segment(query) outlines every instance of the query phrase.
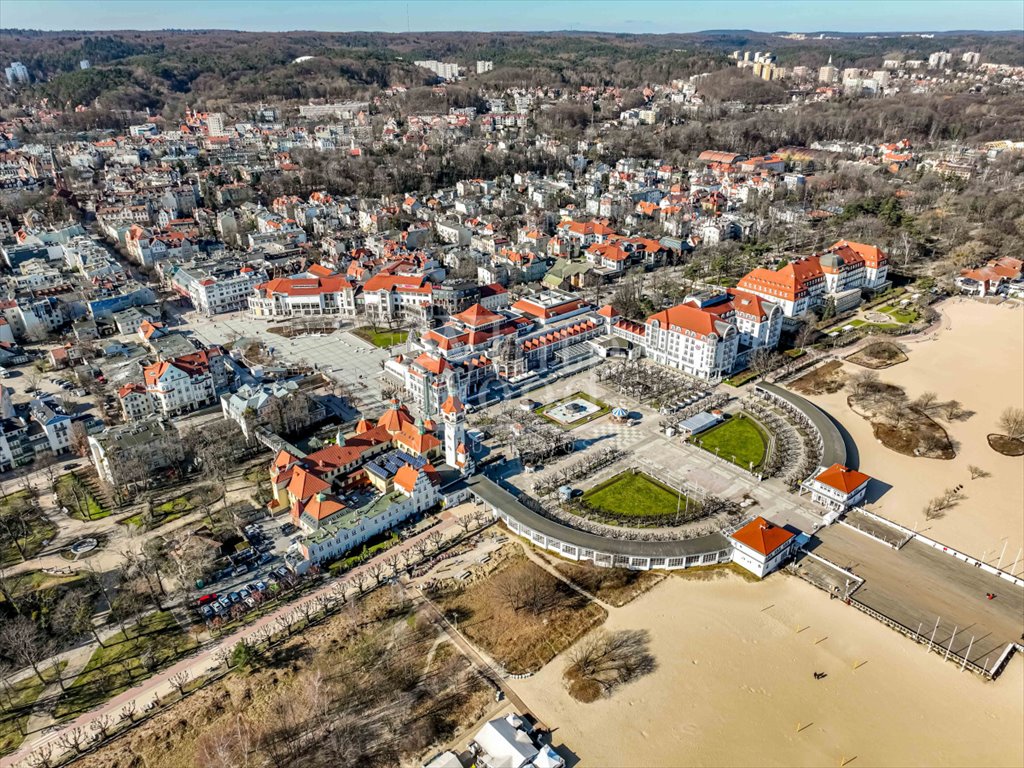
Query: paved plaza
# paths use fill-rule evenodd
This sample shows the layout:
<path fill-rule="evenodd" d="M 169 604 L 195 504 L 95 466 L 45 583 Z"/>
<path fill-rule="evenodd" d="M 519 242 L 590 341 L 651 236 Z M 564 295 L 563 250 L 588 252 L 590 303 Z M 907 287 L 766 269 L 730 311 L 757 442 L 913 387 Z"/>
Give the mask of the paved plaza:
<path fill-rule="evenodd" d="M 791 525 L 810 533 L 820 524 L 821 509 L 803 497 L 790 493 L 779 479 L 768 479 L 759 482 L 756 477 L 736 466 L 684 441 L 680 436 L 668 437 L 659 429 L 659 422 L 663 417 L 655 410 L 605 387 L 591 371 L 556 382 L 529 393 L 528 398 L 547 404 L 581 391 L 614 407 L 622 407 L 630 412 L 633 423 L 616 423 L 609 414 L 572 429 L 571 433 L 576 439 L 576 452 L 550 463 L 534 473 L 509 479 L 524 490 L 530 491 L 543 480 L 578 460 L 586 452 L 615 447 L 626 454 L 619 461 L 577 484 L 584 490 L 632 466 L 639 467 L 656 479 L 675 487 L 694 485 L 705 493 L 736 501 L 754 500 L 745 507 L 745 514 L 759 514 L 781 526 Z"/>
<path fill-rule="evenodd" d="M 378 379 L 382 372 L 382 363 L 390 357 L 389 350 L 378 348 L 346 330 L 302 335 L 289 339 L 268 330 L 274 324 L 248 317 L 243 313 L 232 313 L 209 318 L 191 316 L 187 317 L 188 329 L 207 344 L 224 344 L 242 337 L 255 338 L 267 344 L 284 364 L 306 364 L 328 375 L 350 390 L 359 408 L 371 412 L 382 407 Z"/>

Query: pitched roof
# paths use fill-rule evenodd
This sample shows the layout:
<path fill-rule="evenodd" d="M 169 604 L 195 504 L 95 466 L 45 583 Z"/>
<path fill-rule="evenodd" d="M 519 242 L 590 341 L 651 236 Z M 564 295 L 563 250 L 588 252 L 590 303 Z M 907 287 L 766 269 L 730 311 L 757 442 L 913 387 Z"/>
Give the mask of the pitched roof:
<path fill-rule="evenodd" d="M 836 463 L 820 473 L 815 479 L 820 482 L 848 495 L 871 480 L 870 476 L 855 470 L 850 469 L 843 465 Z"/>
<path fill-rule="evenodd" d="M 419 476 L 419 471 L 409 464 L 404 464 L 395 474 L 393 480 L 396 486 L 411 494 L 414 490 L 415 484 Z"/>
<path fill-rule="evenodd" d="M 328 492 L 330 489 L 330 484 L 303 468 L 300 467 L 295 469 L 287 488 L 288 492 L 297 499 L 301 500 L 305 500 L 320 492 Z"/>
<path fill-rule="evenodd" d="M 455 315 L 454 318 L 462 322 L 469 327 L 476 328 L 503 320 L 502 316 L 490 311 L 477 302 L 464 311 Z"/>
<path fill-rule="evenodd" d="M 768 556 L 783 546 L 796 535 L 769 522 L 762 517 L 759 516 L 732 534 L 731 538 L 747 546 L 762 555 Z"/>
<path fill-rule="evenodd" d="M 442 412 L 452 414 L 462 412 L 465 410 L 464 406 L 460 399 L 457 396 L 450 394 L 441 407 Z"/>
<path fill-rule="evenodd" d="M 657 321 L 663 329 L 670 330 L 674 328 L 691 331 L 701 337 L 707 337 L 713 334 L 723 335 L 716 324 L 716 316 L 691 304 L 680 304 L 649 316 L 646 321 L 648 325 Z"/>

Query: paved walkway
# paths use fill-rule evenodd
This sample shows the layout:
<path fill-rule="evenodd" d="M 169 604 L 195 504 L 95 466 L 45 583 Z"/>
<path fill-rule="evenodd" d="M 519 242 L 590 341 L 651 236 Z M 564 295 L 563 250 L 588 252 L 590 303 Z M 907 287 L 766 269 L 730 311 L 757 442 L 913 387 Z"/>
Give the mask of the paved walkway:
<path fill-rule="evenodd" d="M 31 734 L 17 751 L 0 760 L 0 768 L 11 768 L 27 757 L 32 750 L 45 744 L 55 743 L 63 734 L 79 728 L 88 733 L 90 724 L 103 714 L 116 719 L 124 707 L 132 702 L 140 713 L 155 701 L 176 692 L 169 680 L 176 675 L 183 672 L 193 679 L 222 667 L 221 655 L 228 652 L 243 639 L 251 638 L 302 606 L 311 603 L 333 591 L 341 584 L 349 585 L 353 574 L 366 571 L 371 563 L 367 563 L 350 572 L 341 580 L 329 579 L 320 587 L 300 599 L 286 603 L 252 623 L 206 646 L 199 652 L 161 671 L 134 687 L 109 700 L 102 705 L 47 733 Z M 456 525 L 456 517 L 450 510 L 440 513 L 441 523 L 387 551 L 396 555 L 412 548 L 435 531 L 446 532 Z M 354 593 L 358 590 L 348 590 L 345 594 Z"/>

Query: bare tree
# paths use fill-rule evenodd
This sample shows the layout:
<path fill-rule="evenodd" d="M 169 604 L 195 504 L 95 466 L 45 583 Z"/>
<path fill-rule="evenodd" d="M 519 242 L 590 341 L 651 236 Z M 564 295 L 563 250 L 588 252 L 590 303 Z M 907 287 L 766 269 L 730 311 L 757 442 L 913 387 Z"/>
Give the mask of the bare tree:
<path fill-rule="evenodd" d="M 89 727 L 97 733 L 99 739 L 103 740 L 107 738 L 111 728 L 115 723 L 115 719 L 110 715 L 106 713 L 99 713 L 93 717 Z"/>
<path fill-rule="evenodd" d="M 958 400 L 950 400 L 942 405 L 943 412 L 947 420 L 952 421 L 956 420 L 962 417 L 964 413 L 963 405 Z"/>
<path fill-rule="evenodd" d="M 848 383 L 854 395 L 861 396 L 865 395 L 875 390 L 878 386 L 879 382 L 879 378 L 877 373 L 873 371 L 859 371 L 849 376 Z"/>
<path fill-rule="evenodd" d="M 365 590 L 368 579 L 367 574 L 361 569 L 356 571 L 351 575 L 350 580 L 356 587 L 359 593 L 362 594 Z"/>
<path fill-rule="evenodd" d="M 582 701 L 592 701 L 602 694 L 607 695 L 616 687 L 654 670 L 656 665 L 655 660 L 648 650 L 649 638 L 647 632 L 642 630 L 623 630 L 616 632 L 596 631 L 575 646 L 569 655 L 569 664 L 565 671 L 564 676 L 571 694 Z"/>
<path fill-rule="evenodd" d="M 911 404 L 914 409 L 923 414 L 930 414 L 935 408 L 939 399 L 935 392 L 927 391 L 918 396 Z"/>
<path fill-rule="evenodd" d="M 399 557 L 395 554 L 389 554 L 384 560 L 384 562 L 389 569 L 392 577 L 397 576 L 399 569 Z"/>
<path fill-rule="evenodd" d="M 385 567 L 383 563 L 379 561 L 374 561 L 367 567 L 367 574 L 374 579 L 376 584 L 378 585 L 382 584 Z"/>
<path fill-rule="evenodd" d="M 1015 439 L 1024 439 L 1024 409 L 1015 407 L 1009 407 L 1004 410 L 1000 416 L 998 424 L 1003 433 L 1008 436 Z"/>
<path fill-rule="evenodd" d="M 184 695 L 184 690 L 190 679 L 190 673 L 186 670 L 182 670 L 171 676 L 168 681 L 178 692 L 180 697 Z"/>
<path fill-rule="evenodd" d="M 991 474 L 982 468 L 975 465 L 969 465 L 968 468 L 972 481 L 974 479 L 989 477 Z"/>
<path fill-rule="evenodd" d="M 127 702 L 121 709 L 118 716 L 122 722 L 130 723 L 134 722 L 135 713 L 137 712 L 137 705 L 134 699 Z"/>
<path fill-rule="evenodd" d="M 428 535 L 426 539 L 435 552 L 439 551 L 445 539 L 444 534 L 438 530 L 433 530 Z"/>
<path fill-rule="evenodd" d="M 53 655 L 56 650 L 54 641 L 43 633 L 35 622 L 24 616 L 18 616 L 0 622 L 0 647 L 6 655 L 25 666 L 30 666 L 37 677 L 44 685 L 48 683 L 41 668 L 44 661 Z"/>

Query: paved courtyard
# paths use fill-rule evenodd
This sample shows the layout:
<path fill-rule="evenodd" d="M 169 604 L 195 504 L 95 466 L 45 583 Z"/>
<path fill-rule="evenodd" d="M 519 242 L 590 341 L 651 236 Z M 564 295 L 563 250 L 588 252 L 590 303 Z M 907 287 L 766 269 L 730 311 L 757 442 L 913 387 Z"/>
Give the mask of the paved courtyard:
<path fill-rule="evenodd" d="M 622 407 L 629 411 L 634 424 L 615 423 L 609 414 L 570 430 L 577 441 L 576 452 L 553 462 L 532 474 L 508 478 L 528 493 L 540 481 L 578 460 L 584 453 L 614 447 L 627 454 L 616 463 L 573 485 L 585 489 L 631 466 L 638 466 L 655 478 L 675 487 L 693 484 L 706 493 L 737 501 L 752 499 L 755 503 L 746 507 L 746 514 L 760 514 L 779 525 L 792 525 L 805 532 L 812 532 L 820 523 L 820 509 L 806 498 L 789 493 L 780 480 L 768 479 L 760 482 L 748 472 L 676 437 L 667 437 L 659 428 L 659 421 L 664 417 L 654 410 L 603 386 L 592 372 L 586 372 L 530 392 L 526 398 L 547 404 L 581 391 L 606 403 L 612 408 Z"/>
<path fill-rule="evenodd" d="M 223 344 L 242 337 L 256 338 L 266 343 L 281 361 L 288 364 L 308 364 L 349 388 L 361 409 L 372 411 L 382 406 L 378 378 L 382 372 L 381 364 L 390 357 L 388 350 L 378 348 L 345 330 L 308 334 L 289 339 L 267 330 L 276 324 L 248 317 L 243 313 L 232 313 L 209 318 L 190 315 L 187 319 L 187 328 L 206 344 Z"/>

